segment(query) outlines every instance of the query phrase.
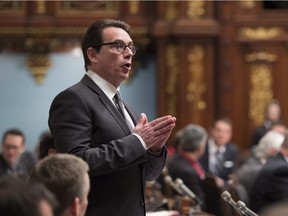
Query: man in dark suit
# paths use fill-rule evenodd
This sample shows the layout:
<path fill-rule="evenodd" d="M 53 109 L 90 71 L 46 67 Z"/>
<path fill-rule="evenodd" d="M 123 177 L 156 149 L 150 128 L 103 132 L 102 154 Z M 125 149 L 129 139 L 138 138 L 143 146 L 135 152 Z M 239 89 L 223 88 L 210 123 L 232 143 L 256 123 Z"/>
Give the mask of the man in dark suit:
<path fill-rule="evenodd" d="M 214 123 L 212 127 L 210 137 L 208 140 L 205 151 L 203 155 L 199 160 L 206 172 L 211 174 L 215 177 L 218 187 L 224 187 L 229 179 L 231 174 L 234 173 L 237 164 L 238 156 L 238 148 L 235 144 L 231 143 L 232 131 L 232 122 L 227 118 L 218 118 Z"/>
<path fill-rule="evenodd" d="M 49 116 L 49 126 L 54 138 L 57 152 L 66 152 L 74 154 L 82 158 L 89 164 L 91 188 L 89 195 L 89 203 L 86 216 L 98 215 L 105 216 L 145 216 L 145 201 L 144 196 L 145 181 L 155 180 L 160 174 L 165 164 L 167 152 L 165 144 L 175 126 L 176 118 L 169 115 L 148 122 L 146 115 L 142 113 L 139 118 L 118 96 L 119 87 L 122 82 L 128 79 L 132 64 L 132 59 L 137 51 L 129 34 L 129 25 L 123 22 L 109 19 L 103 19 L 91 25 L 87 31 L 83 40 L 82 45 L 86 73 L 80 82 L 57 95 L 51 106 Z"/>
<path fill-rule="evenodd" d="M 271 130 L 273 125 L 276 124 L 281 124 L 281 118 L 282 120 L 281 111 L 281 107 L 278 100 L 277 99 L 273 99 L 266 105 L 264 116 L 265 114 L 265 119 L 263 123 L 262 124 L 257 126 L 254 131 L 252 135 L 252 141 L 251 146 L 252 148 L 259 143 L 260 139 L 270 130 Z"/>
<path fill-rule="evenodd" d="M 36 157 L 33 153 L 26 150 L 25 139 L 25 135 L 21 130 L 14 128 L 8 130 L 3 134 L 2 141 L 2 151 L 0 155 L 0 176 L 7 175 L 15 175 L 22 179 L 27 179 L 29 176 L 31 171 L 35 165 L 37 161 Z"/>
<path fill-rule="evenodd" d="M 198 161 L 204 152 L 205 147 L 208 135 L 205 129 L 199 125 L 189 124 L 180 130 L 182 135 L 179 138 L 179 151 L 174 154 L 168 166 L 168 171 L 172 178 L 174 179 L 178 178 L 182 179 L 184 184 L 194 193 L 199 197 L 201 201 L 200 205 L 202 209 L 205 209 L 205 196 L 202 190 L 201 186 L 201 182 L 205 177 L 205 172 Z"/>
<path fill-rule="evenodd" d="M 252 210 L 256 212 L 264 212 L 266 207 L 281 202 L 288 201 L 288 135 L 285 135 L 285 138 L 281 146 L 280 151 L 276 156 L 269 158 L 266 163 L 260 171 L 255 180 L 253 184 L 251 189 L 250 200 L 250 205 Z"/>

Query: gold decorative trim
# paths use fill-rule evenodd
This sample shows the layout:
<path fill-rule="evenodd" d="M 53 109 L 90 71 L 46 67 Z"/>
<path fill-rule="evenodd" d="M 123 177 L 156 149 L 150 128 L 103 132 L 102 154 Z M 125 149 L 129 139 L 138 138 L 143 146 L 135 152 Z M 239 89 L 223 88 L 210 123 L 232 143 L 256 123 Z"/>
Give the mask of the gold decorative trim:
<path fill-rule="evenodd" d="M 57 1 L 56 7 L 57 5 L 57 7 L 56 11 L 58 16 L 64 15 L 79 16 L 79 15 L 84 16 L 91 16 L 91 14 L 96 14 L 99 16 L 104 16 L 109 17 L 114 16 L 118 16 L 120 11 L 119 5 L 120 5 L 118 1 Z"/>
<path fill-rule="evenodd" d="M 42 0 L 36 2 L 37 7 L 36 8 L 36 12 L 39 14 L 45 14 L 46 12 L 46 2 Z"/>
<path fill-rule="evenodd" d="M 251 89 L 249 93 L 249 116 L 255 126 L 260 124 L 263 122 L 264 118 L 264 114 L 263 110 L 264 110 L 266 105 L 273 97 L 273 78 L 272 73 L 271 66 L 270 66 L 266 64 L 253 64 L 250 68 L 250 79 Z"/>
<path fill-rule="evenodd" d="M 177 11 L 178 2 L 176 1 L 167 1 L 169 2 L 164 2 L 166 3 L 165 18 L 165 19 L 169 20 L 173 20 L 177 18 L 178 16 L 178 12 L 177 14 L 178 10 Z"/>
<path fill-rule="evenodd" d="M 204 15 L 205 13 L 205 2 L 203 0 L 199 0 L 197 1 L 193 0 L 186 3 L 188 4 L 187 7 L 187 16 L 190 18 L 198 18 Z"/>
<path fill-rule="evenodd" d="M 274 38 L 280 35 L 283 31 L 283 29 L 278 27 L 274 27 L 268 28 L 261 27 L 255 28 L 245 27 L 240 29 L 240 36 L 242 36 L 255 40 L 263 39 L 265 40 Z"/>
<path fill-rule="evenodd" d="M 85 32 L 87 28 L 88 27 L 66 27 L 62 26 L 56 27 L 35 27 L 29 26 L 31 27 L 1 27 L 0 30 L 0 34 L 1 36 L 10 35 L 40 35 L 38 36 L 45 35 L 64 35 L 62 34 L 69 35 L 83 35 Z"/>
<path fill-rule="evenodd" d="M 245 56 L 245 60 L 249 62 L 262 61 L 271 62 L 269 63 L 274 62 L 277 60 L 277 55 L 265 52 L 255 52 L 250 54 L 249 54 Z"/>
<path fill-rule="evenodd" d="M 36 83 L 40 85 L 41 84 L 44 82 L 44 79 L 52 63 L 50 58 L 48 54 L 47 54 L 35 53 L 37 54 L 32 54 L 28 56 L 27 63 L 27 65 L 31 72 L 34 78 Z"/>
<path fill-rule="evenodd" d="M 51 66 L 52 62 L 50 58 L 49 53 L 53 48 L 51 47 L 56 46 L 57 46 L 57 42 L 56 44 L 55 41 L 45 38 L 27 38 L 25 42 L 25 46 L 29 53 L 27 60 L 27 65 L 31 72 L 37 84 L 42 84 L 50 66 Z"/>
<path fill-rule="evenodd" d="M 171 114 L 172 115 L 176 115 L 176 106 L 177 102 L 176 87 L 178 79 L 179 70 L 177 66 L 177 59 L 176 46 L 174 45 L 169 45 L 166 49 L 166 53 L 168 76 L 166 88 L 166 93 L 168 94 L 167 105 L 167 113 Z"/>
<path fill-rule="evenodd" d="M 256 3 L 255 2 L 254 0 L 240 0 L 239 4 L 241 8 L 246 9 L 251 9 L 255 8 Z"/>
<path fill-rule="evenodd" d="M 192 45 L 189 51 L 187 58 L 188 62 L 189 82 L 187 86 L 187 89 L 186 100 L 193 105 L 193 119 L 197 121 L 200 115 L 199 112 L 200 111 L 204 110 L 206 107 L 206 103 L 204 97 L 204 95 L 207 89 L 205 82 L 204 75 L 204 61 L 205 53 L 204 48 L 200 45 Z"/>
<path fill-rule="evenodd" d="M 87 27 L 67 27 L 63 26 L 53 27 L 54 26 L 48 27 L 31 26 L 29 27 L 1 27 L 0 30 L 0 35 L 1 37 L 6 36 L 16 35 L 18 36 L 35 35 L 39 36 L 48 35 L 56 36 L 55 35 L 73 36 L 84 35 L 87 29 Z M 136 27 L 132 27 L 132 34 L 137 35 L 149 34 L 148 33 L 148 27 L 138 27 L 134 26 Z"/>
<path fill-rule="evenodd" d="M 138 14 L 139 10 L 140 2 L 135 0 L 130 0 L 128 3 L 129 9 L 129 13 L 135 15 L 133 14 Z"/>

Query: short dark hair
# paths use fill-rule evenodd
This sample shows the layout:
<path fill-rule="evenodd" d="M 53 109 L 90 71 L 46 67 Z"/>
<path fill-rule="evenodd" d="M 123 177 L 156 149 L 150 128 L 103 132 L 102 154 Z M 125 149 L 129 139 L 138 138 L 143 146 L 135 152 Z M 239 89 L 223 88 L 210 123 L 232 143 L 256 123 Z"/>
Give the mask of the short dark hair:
<path fill-rule="evenodd" d="M 21 136 L 23 139 L 23 143 L 25 143 L 25 137 L 24 133 L 20 130 L 16 128 L 10 128 L 12 129 L 7 129 L 9 130 L 5 131 L 2 137 L 2 144 L 3 144 L 5 140 L 8 135 L 12 135 Z"/>
<path fill-rule="evenodd" d="M 90 65 L 90 61 L 88 57 L 86 52 L 89 47 L 93 47 L 98 53 L 101 47 L 102 46 L 98 46 L 103 43 L 103 39 L 102 34 L 104 29 L 110 27 L 115 27 L 120 28 L 124 30 L 129 34 L 130 32 L 130 25 L 122 21 L 118 20 L 110 19 L 106 18 L 96 21 L 95 23 L 91 24 L 89 28 L 87 29 L 86 33 L 82 42 L 82 51 L 83 53 L 85 70 L 87 71 L 88 70 L 87 66 Z"/>
<path fill-rule="evenodd" d="M 231 126 L 232 129 L 233 124 L 231 119 L 225 116 L 222 117 L 219 117 L 215 119 L 212 125 L 212 127 L 213 129 L 218 122 L 223 122 Z"/>
<path fill-rule="evenodd" d="M 39 159 L 41 159 L 47 156 L 48 156 L 49 152 L 49 149 L 56 149 L 53 136 L 50 132 L 46 132 L 42 134 L 40 139 L 39 146 Z"/>
<path fill-rule="evenodd" d="M 38 162 L 31 173 L 30 180 L 34 182 L 39 182 L 45 185 L 56 197 L 59 202 L 59 205 L 55 212 L 55 215 L 61 215 L 64 211 L 70 204 L 73 200 L 73 199 L 77 197 L 81 200 L 84 198 L 84 190 L 85 186 L 84 183 L 84 179 L 85 173 L 88 173 L 89 169 L 88 164 L 82 159 L 74 155 L 65 153 L 58 153 L 48 157 L 46 157 Z"/>
<path fill-rule="evenodd" d="M 52 207 L 52 211 L 57 205 L 57 202 L 53 194 L 41 184 L 31 184 L 30 182 L 24 181 L 12 175 L 6 175 L 1 177 L 0 182 L 0 208 L 1 216 L 41 216 L 40 205 L 42 201 L 46 201 Z"/>

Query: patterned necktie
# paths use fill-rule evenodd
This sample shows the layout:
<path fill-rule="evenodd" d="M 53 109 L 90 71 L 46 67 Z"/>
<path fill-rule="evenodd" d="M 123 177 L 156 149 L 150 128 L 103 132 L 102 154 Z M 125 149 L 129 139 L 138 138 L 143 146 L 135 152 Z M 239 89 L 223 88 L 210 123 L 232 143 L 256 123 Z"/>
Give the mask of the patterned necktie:
<path fill-rule="evenodd" d="M 113 98 L 114 104 L 115 102 L 116 107 L 124 119 L 125 119 L 124 112 L 124 105 L 121 98 L 119 91 L 118 90 Z"/>
<path fill-rule="evenodd" d="M 223 158 L 223 154 L 218 150 L 215 155 L 215 162 L 214 167 L 212 172 L 217 176 L 219 176 L 223 169 L 223 164 L 224 160 Z"/>

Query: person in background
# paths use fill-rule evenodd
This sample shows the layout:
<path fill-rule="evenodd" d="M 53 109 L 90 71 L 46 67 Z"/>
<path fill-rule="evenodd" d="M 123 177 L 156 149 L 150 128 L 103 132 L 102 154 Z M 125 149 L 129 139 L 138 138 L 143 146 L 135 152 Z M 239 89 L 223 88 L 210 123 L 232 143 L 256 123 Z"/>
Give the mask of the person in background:
<path fill-rule="evenodd" d="M 25 143 L 25 137 L 23 132 L 18 129 L 9 129 L 3 134 L 2 141 L 2 152 L 0 156 L 0 177 L 7 174 L 16 175 L 22 178 L 27 179 L 32 169 L 37 162 L 36 156 L 32 153 L 26 150 Z"/>
<path fill-rule="evenodd" d="M 88 195 L 90 188 L 90 182 L 88 174 L 89 168 L 86 162 L 80 158 L 74 155 L 68 154 L 63 154 L 59 153 L 42 159 L 38 163 L 33 170 L 30 177 L 30 181 L 34 183 L 40 183 L 47 187 L 55 196 L 59 204 L 55 211 L 55 216 L 84 216 L 85 214 L 88 203 Z"/>
<path fill-rule="evenodd" d="M 238 148 L 235 144 L 231 143 L 232 133 L 232 123 L 230 119 L 224 117 L 215 120 L 210 133 L 210 136 L 207 143 L 205 151 L 203 155 L 199 160 L 205 171 L 210 174 L 214 176 L 218 186 L 222 188 L 226 186 L 231 174 L 233 174 L 237 166 L 238 160 L 238 152 L 239 152 Z"/>
<path fill-rule="evenodd" d="M 278 121 L 276 122 L 274 122 L 271 127 L 270 131 L 275 131 L 280 133 L 284 135 L 287 133 L 287 128 L 286 124 L 284 124 L 281 120 L 280 122 Z"/>
<path fill-rule="evenodd" d="M 267 105 L 265 109 L 265 118 L 264 122 L 260 125 L 256 127 L 252 135 L 252 140 L 251 147 L 252 147 L 258 144 L 260 140 L 265 134 L 266 132 L 270 130 L 273 124 L 273 123 L 282 121 L 281 120 L 281 107 L 277 99 L 272 99 Z"/>
<path fill-rule="evenodd" d="M 132 59 L 136 53 L 136 49 L 130 36 L 130 26 L 122 21 L 110 19 L 102 19 L 90 25 L 82 42 L 82 48 L 86 73 L 80 82 L 59 93 L 52 102 L 49 113 L 49 126 L 54 138 L 57 153 L 69 153 L 77 155 L 86 161 L 90 168 L 91 190 L 89 194 L 89 204 L 85 215 L 90 216 L 100 215 L 105 216 L 125 216 L 129 215 L 145 216 L 145 181 L 155 180 L 161 173 L 166 161 L 167 151 L 165 144 L 175 126 L 176 118 L 170 115 L 161 117 L 149 122 L 146 115 L 142 113 L 138 115 L 121 99 L 120 88 L 121 83 L 128 79 L 132 66 Z"/>
<path fill-rule="evenodd" d="M 269 206 L 280 202 L 284 202 L 288 200 L 288 186 L 287 188 L 288 182 L 288 136 L 286 133 L 284 140 L 278 153 L 274 156 L 268 159 L 266 163 L 260 171 L 255 180 L 251 188 L 250 196 L 249 197 L 251 210 L 258 213 L 264 210 L 264 208 L 268 208 Z"/>
<path fill-rule="evenodd" d="M 41 135 L 39 144 L 37 150 L 38 154 L 38 158 L 39 160 L 45 158 L 43 157 L 50 156 L 56 154 L 56 148 L 54 143 L 54 139 L 53 136 L 50 131 L 46 131 Z"/>
<path fill-rule="evenodd" d="M 255 147 L 255 151 L 253 153 L 236 171 L 234 176 L 236 184 L 241 184 L 244 188 L 243 194 L 239 194 L 242 201 L 245 201 L 246 205 L 249 206 L 249 195 L 254 181 L 259 172 L 270 157 L 275 156 L 279 151 L 284 139 L 284 135 L 276 131 L 270 130 L 261 138 L 259 144 Z"/>
<path fill-rule="evenodd" d="M 260 213 L 259 215 L 264 216 L 287 216 L 288 208 L 288 201 L 281 201 L 263 208 Z"/>
<path fill-rule="evenodd" d="M 173 179 L 180 178 L 187 187 L 195 194 L 199 197 L 201 201 L 200 205 L 201 209 L 205 209 L 205 196 L 202 190 L 201 186 L 201 182 L 205 177 L 205 171 L 197 160 L 203 155 L 208 135 L 206 129 L 199 125 L 193 124 L 187 124 L 181 131 L 181 135 L 179 138 L 178 150 L 174 155 L 171 160 L 168 167 L 168 171 Z"/>
<path fill-rule="evenodd" d="M 40 184 L 32 184 L 28 181 L 24 181 L 13 175 L 7 175 L 0 178 L 0 215 L 3 216 L 54 216 L 54 208 L 58 205 L 57 201 L 51 192 L 47 188 Z"/>

